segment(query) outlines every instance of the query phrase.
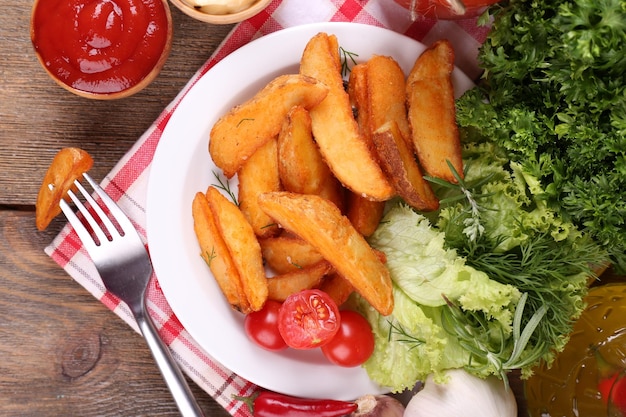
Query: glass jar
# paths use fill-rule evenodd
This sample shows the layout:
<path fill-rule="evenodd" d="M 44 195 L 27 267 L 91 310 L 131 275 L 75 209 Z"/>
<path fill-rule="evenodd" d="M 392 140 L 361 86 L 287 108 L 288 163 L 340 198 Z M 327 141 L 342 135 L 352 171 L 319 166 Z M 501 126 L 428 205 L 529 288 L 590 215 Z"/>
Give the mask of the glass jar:
<path fill-rule="evenodd" d="M 626 284 L 620 283 L 591 288 L 586 299 L 587 307 L 579 319 L 575 324 L 569 341 L 562 352 L 558 354 L 550 368 L 543 365 L 536 369 L 534 375 L 525 382 L 525 393 L 530 415 L 534 417 L 600 417 L 611 416 L 626 417 L 626 412 L 621 408 L 626 397 L 626 380 L 623 376 L 626 372 Z M 609 396 L 614 401 L 609 415 Z"/>

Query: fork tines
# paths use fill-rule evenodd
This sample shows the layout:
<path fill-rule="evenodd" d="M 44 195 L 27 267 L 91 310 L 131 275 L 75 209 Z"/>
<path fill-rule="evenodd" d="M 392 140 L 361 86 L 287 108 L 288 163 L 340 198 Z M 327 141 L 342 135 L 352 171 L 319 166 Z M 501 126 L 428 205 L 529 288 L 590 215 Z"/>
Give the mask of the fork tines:
<path fill-rule="evenodd" d="M 65 200 L 60 200 L 60 206 L 63 212 L 85 246 L 98 246 L 119 236 L 124 236 L 124 229 L 133 226 L 118 206 L 106 193 L 88 174 L 84 172 L 83 176 L 96 193 L 100 203 L 90 194 L 78 179 L 74 181 L 75 188 L 85 201 L 84 204 L 75 191 L 69 190 L 68 195 L 80 214 L 80 218 Z"/>

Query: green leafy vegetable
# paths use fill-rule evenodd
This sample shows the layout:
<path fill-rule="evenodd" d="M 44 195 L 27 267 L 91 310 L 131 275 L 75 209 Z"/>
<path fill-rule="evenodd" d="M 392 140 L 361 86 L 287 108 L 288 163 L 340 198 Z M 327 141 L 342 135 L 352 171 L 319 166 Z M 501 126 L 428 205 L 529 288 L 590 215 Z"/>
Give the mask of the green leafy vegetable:
<path fill-rule="evenodd" d="M 543 190 L 538 197 L 605 247 L 618 272 L 626 273 L 626 146 L 626 2 L 622 0 L 512 0 L 494 9 L 494 24 L 478 55 L 485 72 L 479 87 L 471 90 L 457 101 L 457 120 L 468 134 L 481 136 L 494 141 L 506 151 L 506 157 L 521 165 L 521 169 L 538 180 Z"/>
<path fill-rule="evenodd" d="M 478 376 L 497 375 L 502 377 L 511 369 L 521 369 L 526 376 L 540 360 L 551 361 L 555 352 L 562 350 L 574 320 L 582 311 L 589 277 L 593 275 L 589 265 L 606 261 L 606 254 L 600 246 L 553 210 L 539 196 L 544 192 L 538 180 L 523 170 L 521 165 L 510 161 L 498 146 L 490 142 L 473 142 L 468 139 L 464 145 L 465 176 L 457 185 L 434 182 L 435 192 L 441 197 L 442 209 L 425 217 L 399 202 L 390 207 L 378 229 L 369 239 L 372 246 L 384 252 L 394 285 L 395 308 L 391 316 L 381 316 L 364 302 L 359 303 L 359 309 L 368 317 L 376 336 L 376 350 L 365 366 L 372 379 L 397 391 L 412 387 L 414 383 L 432 373 L 438 379 L 446 369 L 463 368 Z"/>

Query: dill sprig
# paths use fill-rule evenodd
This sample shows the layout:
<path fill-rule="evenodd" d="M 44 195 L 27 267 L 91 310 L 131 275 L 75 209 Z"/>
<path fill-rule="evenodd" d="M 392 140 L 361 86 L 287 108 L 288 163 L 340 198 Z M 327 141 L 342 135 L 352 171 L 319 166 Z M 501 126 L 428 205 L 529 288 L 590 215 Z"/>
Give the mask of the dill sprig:
<path fill-rule="evenodd" d="M 239 203 L 237 197 L 230 187 L 230 184 L 228 179 L 222 179 L 222 178 L 217 172 L 213 171 L 213 174 L 216 179 L 218 183 L 213 185 L 218 189 L 222 190 L 227 193 L 230 198 L 235 205 L 239 206 Z"/>
<path fill-rule="evenodd" d="M 358 64 L 355 58 L 359 56 L 357 53 L 351 52 L 346 50 L 340 46 L 339 50 L 341 61 L 341 71 L 342 77 L 346 77 L 351 70 L 351 66 Z"/>

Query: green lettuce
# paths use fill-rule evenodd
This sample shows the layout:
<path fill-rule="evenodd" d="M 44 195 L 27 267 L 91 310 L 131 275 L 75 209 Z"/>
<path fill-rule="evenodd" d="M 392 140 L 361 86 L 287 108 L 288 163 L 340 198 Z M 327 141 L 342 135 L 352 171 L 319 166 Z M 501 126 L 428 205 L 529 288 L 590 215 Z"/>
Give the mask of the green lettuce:
<path fill-rule="evenodd" d="M 519 163 L 511 163 L 497 144 L 466 139 L 464 145 L 465 176 L 458 185 L 436 181 L 435 190 L 442 202 L 441 210 L 427 215 L 416 212 L 401 201 L 391 203 L 377 230 L 369 239 L 371 246 L 385 253 L 394 288 L 395 308 L 390 316 L 381 316 L 364 301 L 355 296 L 356 307 L 368 318 L 376 337 L 376 350 L 364 366 L 372 379 L 396 392 L 409 388 L 431 373 L 437 378 L 447 369 L 463 368 L 478 376 L 496 375 L 503 376 L 512 369 L 521 369 L 524 375 L 529 375 L 533 366 L 541 360 L 551 361 L 555 352 L 562 350 L 575 319 L 582 311 L 589 277 L 594 276 L 589 265 L 606 261 L 607 257 L 602 248 L 539 198 L 543 191 L 538 180 L 524 171 Z"/>

